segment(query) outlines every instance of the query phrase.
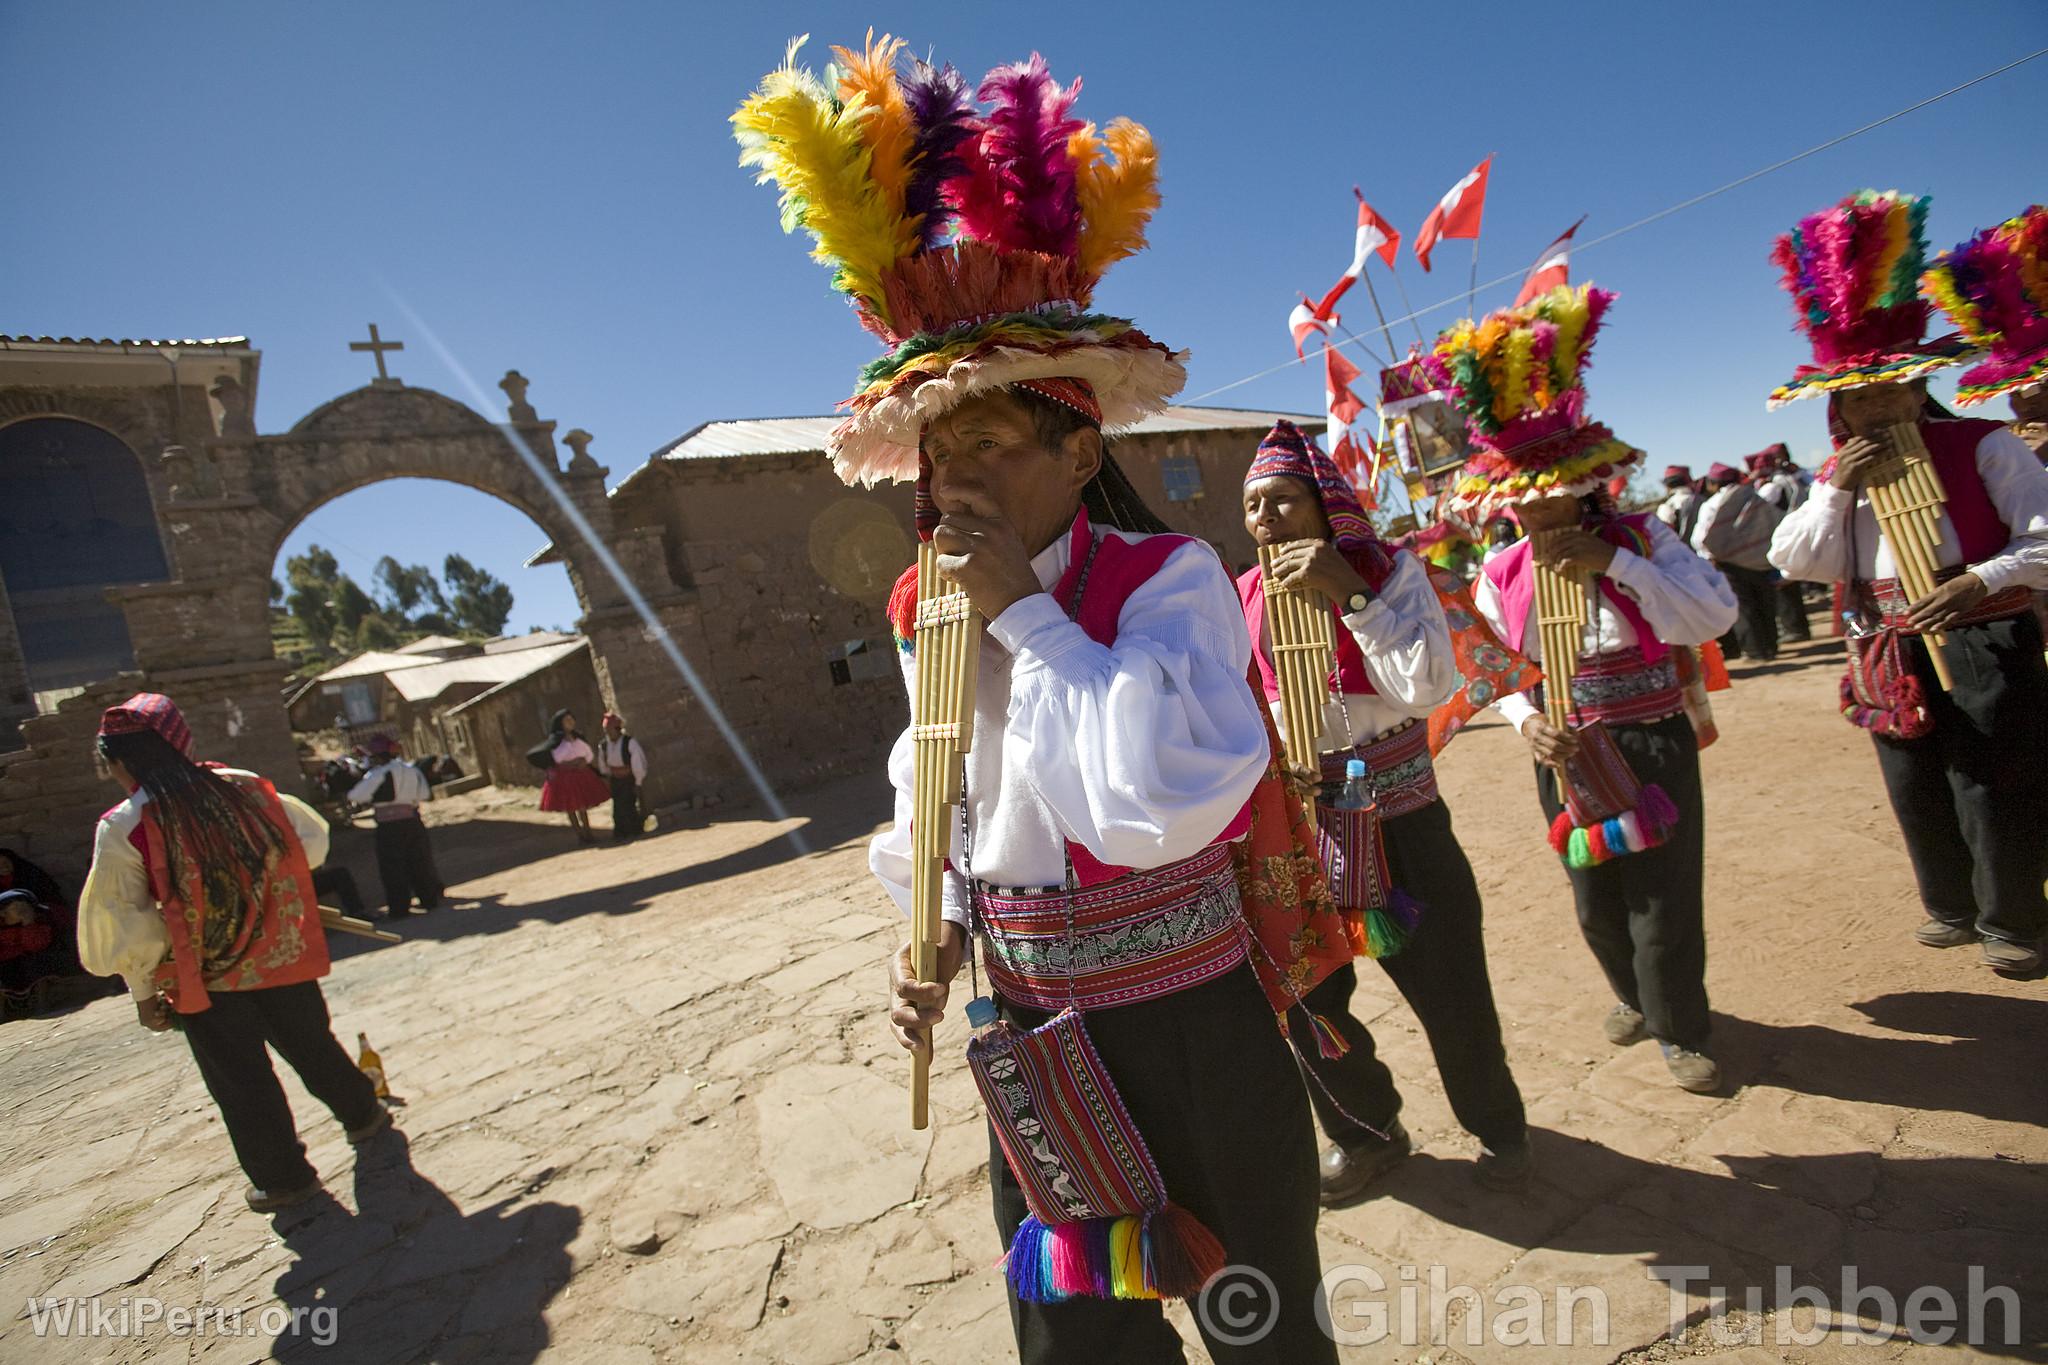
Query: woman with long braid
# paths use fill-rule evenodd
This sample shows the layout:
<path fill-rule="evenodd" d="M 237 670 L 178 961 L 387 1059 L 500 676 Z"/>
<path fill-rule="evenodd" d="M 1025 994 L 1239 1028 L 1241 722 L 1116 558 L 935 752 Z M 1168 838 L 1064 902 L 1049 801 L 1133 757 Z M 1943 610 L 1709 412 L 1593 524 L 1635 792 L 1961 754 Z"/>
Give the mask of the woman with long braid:
<path fill-rule="evenodd" d="M 359 1144 L 381 1133 L 390 1122 L 370 1083 L 334 1037 L 318 980 L 330 966 L 310 870 L 327 855 L 327 825 L 317 814 L 254 773 L 193 762 L 191 730 L 168 697 L 144 692 L 105 712 L 97 745 L 110 773 L 130 794 L 101 819 L 80 907 L 80 956 L 89 970 L 126 978 L 142 1025 L 153 1031 L 182 1028 L 251 1186 L 244 1195 L 252 1211 L 269 1212 L 305 1201 L 321 1189 L 266 1051 L 266 1044 L 284 1058 Z"/>

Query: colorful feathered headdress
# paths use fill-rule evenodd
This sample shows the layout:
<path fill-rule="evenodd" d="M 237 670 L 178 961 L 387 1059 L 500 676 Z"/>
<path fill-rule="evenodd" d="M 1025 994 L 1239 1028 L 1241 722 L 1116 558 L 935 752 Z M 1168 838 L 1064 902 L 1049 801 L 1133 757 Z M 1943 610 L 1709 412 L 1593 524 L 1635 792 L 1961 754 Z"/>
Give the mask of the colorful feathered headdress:
<path fill-rule="evenodd" d="M 1423 363 L 1432 382 L 1464 417 L 1475 449 L 1445 500 L 1450 511 L 1480 524 L 1511 505 L 1558 494 L 1583 495 L 1640 460 L 1643 454 L 1585 415 L 1584 372 L 1613 292 L 1583 285 L 1559 286 L 1518 307 L 1499 310 L 1477 323 L 1462 320 L 1441 334 Z"/>
<path fill-rule="evenodd" d="M 1946 312 L 1968 342 L 1989 350 L 1985 360 L 1961 374 L 1956 397 L 1959 406 L 1968 406 L 2048 378 L 2048 207 L 2037 205 L 1942 254 L 1921 281 L 1927 296 Z"/>
<path fill-rule="evenodd" d="M 957 70 L 902 57 L 903 41 L 870 35 L 863 50 L 834 49 L 840 63 L 821 78 L 796 65 L 802 38 L 731 118 L 745 164 L 780 189 L 783 229 L 805 228 L 865 327 L 892 349 L 864 368 L 829 447 L 837 472 L 847 483 L 915 480 L 923 425 L 976 392 L 1055 378 L 1081 381 L 1079 403 L 1114 430 L 1160 410 L 1185 381 L 1184 358 L 1146 337 L 1130 321 L 1092 311 L 1092 293 L 1108 266 L 1143 249 L 1147 224 L 1159 201 L 1155 144 L 1143 126 L 1121 118 L 1100 130 L 1071 116 L 1081 83 L 1060 87 L 1040 56 L 990 72 L 973 95 Z"/>
<path fill-rule="evenodd" d="M 1798 398 L 1871 384 L 1906 382 L 1967 358 L 1970 349 L 1954 335 L 1923 342 L 1930 309 L 1917 290 L 1925 262 L 1925 220 L 1930 198 L 1865 190 L 1800 221 L 1791 232 L 1778 238 L 1771 257 L 1783 274 L 1782 286 L 1794 296 L 1798 327 L 1810 342 L 1815 364 L 1800 366 L 1791 380 L 1773 390 L 1767 404 L 1772 409 Z"/>

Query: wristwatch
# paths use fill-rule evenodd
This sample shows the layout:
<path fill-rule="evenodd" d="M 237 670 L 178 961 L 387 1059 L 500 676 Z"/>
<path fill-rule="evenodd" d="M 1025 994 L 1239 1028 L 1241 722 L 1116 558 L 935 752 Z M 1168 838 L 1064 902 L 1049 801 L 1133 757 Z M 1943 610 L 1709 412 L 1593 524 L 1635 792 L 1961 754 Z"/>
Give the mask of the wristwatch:
<path fill-rule="evenodd" d="M 1359 613 L 1366 609 L 1372 599 L 1371 594 L 1365 590 L 1353 593 L 1346 601 L 1345 610 L 1346 615 Z"/>

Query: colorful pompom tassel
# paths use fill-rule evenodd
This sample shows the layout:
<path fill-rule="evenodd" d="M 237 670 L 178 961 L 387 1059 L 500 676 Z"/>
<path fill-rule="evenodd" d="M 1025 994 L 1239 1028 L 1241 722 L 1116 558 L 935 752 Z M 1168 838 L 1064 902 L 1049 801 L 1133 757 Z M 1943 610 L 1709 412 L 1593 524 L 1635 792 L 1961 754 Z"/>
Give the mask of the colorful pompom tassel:
<path fill-rule="evenodd" d="M 1319 1055 L 1326 1060 L 1338 1060 L 1348 1053 L 1350 1045 L 1324 1016 L 1310 1012 L 1311 1031 L 1315 1038 Z"/>
<path fill-rule="evenodd" d="M 1420 920 L 1422 907 L 1419 901 L 1399 889 L 1391 890 L 1386 905 L 1368 910 L 1364 916 L 1368 956 L 1379 959 L 1395 955 L 1406 946 Z"/>
<path fill-rule="evenodd" d="M 1144 1231 L 1146 1272 L 1149 1285 L 1163 1298 L 1191 1298 L 1197 1296 L 1208 1281 L 1225 1268 L 1227 1260 L 1223 1247 L 1210 1230 L 1184 1208 L 1169 1202 L 1147 1216 Z"/>
<path fill-rule="evenodd" d="M 1561 811 L 1550 829 L 1550 844 L 1570 868 L 1581 869 L 1600 865 L 1619 857 L 1660 846 L 1679 821 L 1679 812 L 1666 793 L 1653 783 L 1641 787 L 1635 808 L 1582 829 L 1574 824 L 1568 811 Z"/>

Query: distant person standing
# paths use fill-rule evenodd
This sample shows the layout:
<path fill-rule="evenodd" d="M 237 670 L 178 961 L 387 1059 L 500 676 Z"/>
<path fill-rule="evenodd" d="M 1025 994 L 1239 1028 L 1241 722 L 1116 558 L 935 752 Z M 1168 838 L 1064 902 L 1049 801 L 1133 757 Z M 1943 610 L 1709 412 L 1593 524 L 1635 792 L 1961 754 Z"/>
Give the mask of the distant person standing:
<path fill-rule="evenodd" d="M 1691 542 L 1695 550 L 1718 567 L 1736 596 L 1741 609 L 1731 638 L 1723 636 L 1722 645 L 1729 658 L 1744 656 L 1762 662 L 1774 661 L 1778 646 L 1778 572 L 1769 564 L 1768 551 L 1782 514 L 1745 482 L 1740 471 L 1718 462 L 1709 469 L 1708 481 L 1714 491 L 1701 508 Z"/>
<path fill-rule="evenodd" d="M 614 843 L 629 843 L 644 832 L 645 819 L 639 806 L 639 792 L 646 779 L 647 765 L 644 747 L 624 729 L 623 718 L 608 711 L 602 719 L 604 738 L 599 747 L 598 766 L 609 783 L 612 800 Z"/>
<path fill-rule="evenodd" d="M 590 826 L 588 810 L 611 799 L 612 791 L 594 768 L 596 756 L 590 744 L 579 735 L 575 716 L 567 708 L 557 711 L 551 720 L 551 733 L 545 743 L 552 761 L 542 789 L 540 810 L 565 813 L 581 844 L 587 845 L 597 842 Z"/>
<path fill-rule="evenodd" d="M 1667 494 L 1655 510 L 1655 515 L 1683 541 L 1689 545 L 1699 517 L 1703 499 L 1688 466 L 1669 465 L 1661 482 Z"/>
<path fill-rule="evenodd" d="M 318 980 L 330 967 L 310 869 L 327 854 L 328 828 L 320 816 L 253 773 L 193 762 L 187 724 L 169 698 L 147 692 L 105 712 L 97 743 L 109 773 L 129 794 L 98 822 L 92 866 L 80 900 L 79 945 L 87 969 L 126 978 L 141 1025 L 155 1032 L 180 1026 L 250 1185 L 243 1197 L 252 1211 L 269 1212 L 308 1200 L 321 1189 L 265 1047 L 277 1052 L 344 1127 L 352 1144 L 367 1142 L 390 1125 L 372 1085 L 335 1039 Z"/>
<path fill-rule="evenodd" d="M 420 805 L 432 795 L 429 783 L 416 767 L 400 758 L 395 740 L 379 735 L 367 741 L 372 766 L 347 795 L 350 803 L 371 805 L 375 822 L 375 849 L 380 879 L 385 891 L 388 917 L 409 916 L 415 896 L 424 912 L 440 907 L 445 889 L 434 862 L 428 833 L 420 814 Z"/>
<path fill-rule="evenodd" d="M 1751 473 L 1751 481 L 1761 499 L 1787 517 L 1805 502 L 1810 492 L 1810 483 L 1800 468 L 1792 461 L 1786 444 L 1779 443 L 1746 458 L 1745 462 Z M 1804 584 L 1781 576 L 1778 586 L 1778 633 L 1781 641 L 1805 642 L 1812 638 L 1804 598 Z"/>

